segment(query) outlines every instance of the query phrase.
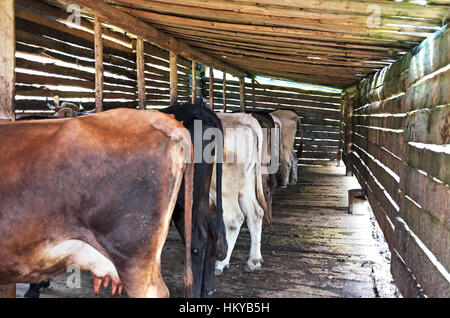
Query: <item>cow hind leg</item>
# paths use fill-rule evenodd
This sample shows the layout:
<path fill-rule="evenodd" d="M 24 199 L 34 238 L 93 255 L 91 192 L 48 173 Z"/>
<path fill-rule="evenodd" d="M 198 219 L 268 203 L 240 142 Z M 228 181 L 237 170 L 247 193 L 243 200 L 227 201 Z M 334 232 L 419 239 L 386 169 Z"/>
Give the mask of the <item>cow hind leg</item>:
<path fill-rule="evenodd" d="M 47 280 L 39 283 L 31 283 L 29 288 L 27 292 L 24 295 L 25 298 L 39 298 L 40 294 L 40 290 L 43 288 L 47 288 L 50 286 L 50 282 L 51 281 Z"/>
<path fill-rule="evenodd" d="M 282 179 L 281 184 L 281 188 L 286 188 L 288 184 L 291 168 L 292 164 L 291 161 L 286 161 L 282 163 L 281 168 L 281 173 Z"/>
<path fill-rule="evenodd" d="M 230 200 L 226 198 L 223 198 L 223 208 L 224 214 L 223 214 L 226 232 L 227 246 L 227 255 L 225 259 L 221 261 L 216 261 L 215 266 L 215 275 L 219 276 L 223 273 L 223 269 L 229 267 L 229 263 L 233 249 L 240 231 L 242 225 L 244 220 L 244 215 L 241 210 L 239 205 L 238 200 Z"/>
<path fill-rule="evenodd" d="M 249 229 L 251 240 L 249 258 L 246 265 L 244 267 L 244 271 L 252 272 L 261 268 L 261 262 L 263 261 L 261 253 L 262 220 L 264 215 L 264 211 L 258 203 L 256 199 L 253 195 L 254 191 L 249 193 L 248 192 L 241 196 L 239 200 L 241 208 L 245 216 L 248 229 Z"/>
<path fill-rule="evenodd" d="M 169 291 L 162 278 L 159 264 L 155 261 L 150 264 L 145 264 L 135 265 L 127 264 L 124 272 L 120 272 L 123 284 L 127 292 L 128 296 L 135 298 L 168 298 L 170 295 Z"/>
<path fill-rule="evenodd" d="M 204 259 L 203 274 L 201 297 L 211 297 L 216 290 L 214 281 L 215 273 L 216 249 L 216 245 L 214 244 L 214 240 L 212 235 L 210 235 L 206 244 L 205 257 Z"/>
<path fill-rule="evenodd" d="M 294 158 L 292 161 L 290 173 L 289 180 L 289 185 L 296 185 L 297 183 L 297 168 L 298 160 L 295 154 L 294 153 Z"/>

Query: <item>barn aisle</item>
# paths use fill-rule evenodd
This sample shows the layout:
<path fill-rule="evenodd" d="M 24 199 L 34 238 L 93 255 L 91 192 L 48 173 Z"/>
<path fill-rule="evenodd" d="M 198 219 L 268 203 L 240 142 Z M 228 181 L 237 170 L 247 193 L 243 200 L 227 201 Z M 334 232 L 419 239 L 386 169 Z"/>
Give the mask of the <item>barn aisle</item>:
<path fill-rule="evenodd" d="M 260 272 L 247 273 L 242 270 L 248 256 L 250 238 L 245 229 L 241 232 L 231 259 L 231 266 L 216 281 L 217 291 L 213 297 L 395 297 L 395 289 L 385 256 L 382 252 L 387 250 L 386 244 L 375 238 L 377 234 L 370 217 L 371 213 L 367 201 L 360 200 L 354 205 L 354 215 L 347 214 L 347 189 L 359 187 L 354 177 L 344 177 L 345 168 L 325 167 L 303 167 L 299 172 L 299 183 L 295 186 L 276 190 L 273 202 L 273 226 L 263 233 L 262 242 L 263 266 Z M 173 297 L 180 297 L 182 289 L 181 273 L 184 256 L 183 245 L 174 227 L 172 226 L 163 251 L 162 261 L 163 277 Z M 68 288 L 66 282 L 70 274 L 63 274 L 52 280 L 51 287 L 43 290 L 42 297 L 109 297 L 108 291 L 103 291 L 100 296 L 95 296 L 92 290 L 92 278 L 89 273 L 83 272 L 80 288 Z M 17 296 L 22 297 L 28 285 L 18 283 Z"/>
<path fill-rule="evenodd" d="M 217 290 L 215 297 L 395 297 L 395 290 L 386 257 L 387 246 L 384 241 L 376 238 L 379 233 L 372 223 L 370 208 L 366 200 L 356 200 L 353 215 L 347 213 L 348 189 L 359 187 L 355 177 L 345 177 L 345 168 L 327 167 L 299 167 L 299 181 L 297 185 L 283 189 L 277 188 L 273 201 L 273 226 L 263 233 L 262 242 L 263 266 L 261 271 L 254 273 L 247 273 L 242 270 L 248 256 L 250 237 L 247 232 L 241 231 L 237 244 L 232 256 L 230 269 L 226 270 L 222 276 L 216 280 Z M 181 280 L 179 275 L 174 281 L 168 274 L 170 265 L 174 259 L 171 253 L 182 253 L 181 244 L 176 233 L 171 232 L 166 245 L 166 253 L 163 257 L 163 275 L 173 296 L 180 296 Z M 177 272 L 182 273 L 179 266 Z"/>

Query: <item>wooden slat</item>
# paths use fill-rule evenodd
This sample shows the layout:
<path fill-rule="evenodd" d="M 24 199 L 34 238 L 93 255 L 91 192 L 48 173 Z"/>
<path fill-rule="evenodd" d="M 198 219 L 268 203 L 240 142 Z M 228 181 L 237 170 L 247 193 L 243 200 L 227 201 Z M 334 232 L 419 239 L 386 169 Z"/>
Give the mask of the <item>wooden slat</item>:
<path fill-rule="evenodd" d="M 404 262 L 400 255 L 398 253 L 396 249 L 393 249 L 391 255 L 391 272 L 397 287 L 401 292 L 402 296 L 405 298 L 424 298 L 423 291 L 419 286 L 413 274 Z"/>
<path fill-rule="evenodd" d="M 403 169 L 404 162 L 399 158 L 377 144 L 369 141 L 364 137 L 358 134 L 354 134 L 354 143 L 376 158 L 384 165 L 391 169 L 395 174 L 400 175 L 401 169 Z"/>
<path fill-rule="evenodd" d="M 436 72 L 435 75 L 422 81 L 417 82 L 408 88 L 406 94 L 406 100 L 405 104 L 408 111 L 416 110 L 426 108 L 430 108 L 435 106 L 446 105 L 450 100 L 450 68 L 446 68 Z"/>
<path fill-rule="evenodd" d="M 95 89 L 95 83 L 91 81 L 86 81 L 78 80 L 56 77 L 49 76 L 31 75 L 23 73 L 16 73 L 16 83 L 30 84 L 47 85 L 62 85 L 79 87 L 91 89 Z M 126 92 L 135 93 L 135 88 L 132 88 L 110 84 L 104 84 L 104 90 Z"/>
<path fill-rule="evenodd" d="M 405 149 L 404 140 L 404 135 L 403 131 L 383 130 L 379 129 L 375 129 L 368 127 L 357 125 L 355 127 L 355 132 L 367 138 L 371 142 L 385 148 L 392 153 L 400 158 L 404 158 L 404 147 Z"/>
<path fill-rule="evenodd" d="M 400 211 L 400 215 L 409 227 L 436 257 L 439 262 L 446 268 L 450 268 L 450 254 L 447 252 L 450 245 L 450 229 L 448 220 L 440 220 L 435 218 L 431 212 L 419 207 L 412 201 L 406 197 L 403 197 L 402 207 Z"/>
<path fill-rule="evenodd" d="M 353 166 L 357 167 L 362 177 L 365 181 L 372 191 L 378 202 L 383 208 L 392 223 L 398 215 L 397 209 L 385 194 L 383 189 L 378 185 L 376 177 L 373 174 L 362 159 L 359 157 L 358 153 L 354 152 L 353 155 Z"/>
<path fill-rule="evenodd" d="M 367 167 L 370 170 L 377 180 L 390 196 L 396 203 L 398 206 L 399 202 L 399 196 L 398 192 L 399 184 L 398 180 L 395 177 L 388 173 L 386 169 L 376 161 L 377 159 L 366 153 L 360 148 L 355 143 L 353 149 L 358 155 Z"/>
<path fill-rule="evenodd" d="M 424 249 L 423 244 L 403 220 L 398 218 L 400 224 L 396 227 L 397 239 L 397 249 L 399 253 L 416 278 L 419 284 L 423 287 L 425 295 L 429 297 L 439 297 L 446 298 L 450 297 L 450 276 L 443 267 L 438 265 L 433 257 Z"/>
<path fill-rule="evenodd" d="M 431 109 L 424 109 L 408 114 L 405 133 L 408 141 L 441 145 L 450 144 L 450 104 L 439 107 L 434 107 Z"/>
<path fill-rule="evenodd" d="M 428 145 L 420 145 L 407 144 L 406 147 L 406 160 L 409 166 L 415 169 L 421 170 L 443 182 L 448 185 L 450 185 L 450 152 L 439 151 L 439 149 L 429 149 L 424 146 Z"/>
<path fill-rule="evenodd" d="M 450 32 L 449 28 L 446 26 L 430 38 L 428 38 L 414 51 L 418 51 L 413 57 L 410 63 L 409 72 L 409 85 L 412 85 L 425 76 L 430 74 L 446 66 L 450 60 Z"/>

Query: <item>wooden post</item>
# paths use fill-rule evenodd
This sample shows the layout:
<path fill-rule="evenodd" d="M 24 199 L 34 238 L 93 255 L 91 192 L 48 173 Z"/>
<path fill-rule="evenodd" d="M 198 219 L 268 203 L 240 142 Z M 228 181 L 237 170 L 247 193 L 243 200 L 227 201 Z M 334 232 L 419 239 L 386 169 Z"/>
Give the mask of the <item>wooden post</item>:
<path fill-rule="evenodd" d="M 226 99 L 226 73 L 227 72 L 223 71 L 223 112 L 226 112 L 227 108 Z"/>
<path fill-rule="evenodd" d="M 192 61 L 192 101 L 191 99 L 192 104 L 194 104 L 196 103 L 197 85 L 196 68 L 196 62 L 194 61 Z"/>
<path fill-rule="evenodd" d="M 209 108 L 212 110 L 214 110 L 214 74 L 213 69 L 211 66 L 209 69 Z"/>
<path fill-rule="evenodd" d="M 0 37 L 1 41 L 0 50 L 0 118 L 15 121 L 15 108 L 14 104 L 15 88 L 15 13 L 14 0 L 2 0 L 0 3 L 0 11 L 2 15 L 0 22 Z"/>
<path fill-rule="evenodd" d="M 245 112 L 246 111 L 246 107 L 245 90 L 245 84 L 244 77 L 239 77 L 240 93 L 240 102 L 241 112 Z"/>
<path fill-rule="evenodd" d="M 144 40 L 138 36 L 137 40 L 136 45 L 137 75 L 138 98 L 138 104 L 140 109 L 144 110 L 145 108 L 146 91 L 145 84 L 145 69 L 144 46 Z"/>
<path fill-rule="evenodd" d="M 353 175 L 352 168 L 352 156 L 353 134 L 353 115 L 355 99 L 355 96 L 348 95 L 347 105 L 346 120 L 346 142 L 347 140 L 346 147 L 346 176 L 351 176 Z"/>
<path fill-rule="evenodd" d="M 14 284 L 10 284 L 8 285 L 0 285 L 0 299 L 3 298 L 16 298 L 16 285 Z"/>
<path fill-rule="evenodd" d="M 99 18 L 95 15 L 94 22 L 94 37 L 95 59 L 95 111 L 100 113 L 103 109 L 103 85 L 104 81 L 103 70 L 103 55 L 102 32 L 102 26 Z"/>
<path fill-rule="evenodd" d="M 252 104 L 253 108 L 256 108 L 256 94 L 255 90 L 256 82 L 254 78 L 252 78 Z"/>
<path fill-rule="evenodd" d="M 340 167 L 340 163 L 342 159 L 342 148 L 343 138 L 342 134 L 343 124 L 343 119 L 344 115 L 343 112 L 344 100 L 341 95 L 340 113 L 339 120 L 340 118 L 339 131 L 339 143 L 337 155 L 337 167 Z"/>
<path fill-rule="evenodd" d="M 177 56 L 174 52 L 170 52 L 170 104 L 173 105 L 177 103 L 178 97 L 178 84 L 177 65 Z"/>

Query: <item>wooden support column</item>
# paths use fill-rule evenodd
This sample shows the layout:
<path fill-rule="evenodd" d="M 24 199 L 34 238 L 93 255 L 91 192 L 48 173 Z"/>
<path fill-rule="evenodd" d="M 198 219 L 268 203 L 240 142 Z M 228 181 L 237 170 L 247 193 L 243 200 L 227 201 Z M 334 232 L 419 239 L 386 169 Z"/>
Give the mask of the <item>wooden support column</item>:
<path fill-rule="evenodd" d="M 352 155 L 353 135 L 354 126 L 353 123 L 353 115 L 355 99 L 355 96 L 348 96 L 347 102 L 346 123 L 346 176 L 351 176 L 353 175 L 352 168 Z"/>
<path fill-rule="evenodd" d="M 342 159 L 342 151 L 343 135 L 342 135 L 344 112 L 343 114 L 344 103 L 344 100 L 345 99 L 341 98 L 340 111 L 340 115 L 339 120 L 340 118 L 339 131 L 339 143 L 337 155 L 337 167 L 340 167 L 340 163 Z"/>
<path fill-rule="evenodd" d="M 226 73 L 224 70 L 223 75 L 223 110 L 225 113 L 227 109 L 226 98 L 227 100 L 226 95 Z"/>
<path fill-rule="evenodd" d="M 245 90 L 245 84 L 244 77 L 239 77 L 240 95 L 240 104 L 241 112 L 245 112 L 246 111 L 246 107 Z"/>
<path fill-rule="evenodd" d="M 192 61 L 192 97 L 191 101 L 193 105 L 194 104 L 196 103 L 197 85 L 196 68 L 196 62 L 194 61 Z"/>
<path fill-rule="evenodd" d="M 15 89 L 15 13 L 14 0 L 0 0 L 0 11 L 2 16 L 0 20 L 0 38 L 1 40 L 0 51 L 0 119 L 15 120 L 15 109 L 14 105 Z"/>
<path fill-rule="evenodd" d="M 211 66 L 209 69 L 209 108 L 212 110 L 214 110 L 214 74 L 213 69 Z"/>
<path fill-rule="evenodd" d="M 138 99 L 138 103 L 139 109 L 145 110 L 146 91 L 145 84 L 145 69 L 144 46 L 144 40 L 138 36 L 137 40 L 136 45 L 137 77 Z"/>
<path fill-rule="evenodd" d="M 256 93 L 255 89 L 256 83 L 255 79 L 252 79 L 252 107 L 255 108 L 256 108 Z"/>
<path fill-rule="evenodd" d="M 95 111 L 100 113 L 103 109 L 103 85 L 104 81 L 103 66 L 103 55 L 102 32 L 102 26 L 99 18 L 95 15 L 94 22 L 94 37 L 95 59 Z"/>
<path fill-rule="evenodd" d="M 10 284 L 8 285 L 0 285 L 0 299 L 3 298 L 16 298 L 16 285 L 14 284 Z"/>
<path fill-rule="evenodd" d="M 177 103 L 178 99 L 178 84 L 177 65 L 177 56 L 174 52 L 170 52 L 170 104 L 173 105 Z"/>
<path fill-rule="evenodd" d="M 0 38 L 2 42 L 0 46 L 0 119 L 15 120 L 14 96 L 15 96 L 15 13 L 14 0 L 2 0 L 0 3 L 0 10 L 2 17 L 0 20 Z M 16 284 L 10 284 L 8 285 L 0 285 L 0 298 L 16 298 Z"/>

